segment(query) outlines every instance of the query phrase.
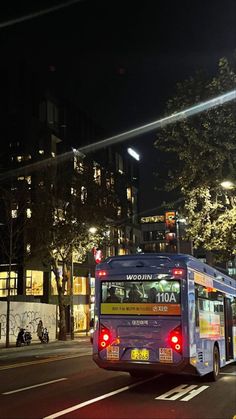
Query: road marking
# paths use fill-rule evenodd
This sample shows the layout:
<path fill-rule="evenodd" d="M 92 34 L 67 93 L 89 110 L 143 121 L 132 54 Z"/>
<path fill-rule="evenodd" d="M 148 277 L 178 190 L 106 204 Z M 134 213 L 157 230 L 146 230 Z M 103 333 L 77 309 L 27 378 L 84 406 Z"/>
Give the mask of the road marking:
<path fill-rule="evenodd" d="M 7 395 L 19 392 L 28 390 L 30 389 L 39 387 L 51 384 L 53 383 L 63 381 L 68 379 L 66 378 L 61 378 L 59 379 L 50 381 L 38 384 L 31 386 L 27 386 L 29 387 L 22 388 L 15 390 L 14 390 L 7 392 L 2 393 L 2 395 Z"/>
<path fill-rule="evenodd" d="M 0 370 L 4 370 L 21 367 L 30 365 L 34 365 L 39 364 L 53 362 L 62 360 L 75 358 L 85 356 L 91 356 L 91 354 L 87 352 L 85 353 L 78 354 L 72 355 L 66 355 L 55 357 L 46 358 L 46 359 L 32 361 L 24 362 L 16 364 L 12 364 L 3 366 L 0 366 Z"/>
<path fill-rule="evenodd" d="M 155 398 L 155 400 L 161 400 L 174 401 L 179 398 L 180 398 L 187 393 L 191 393 L 189 395 L 181 399 L 180 401 L 188 401 L 200 393 L 208 388 L 210 386 L 202 386 L 197 389 L 195 389 L 199 386 L 195 385 L 193 385 L 187 386 L 189 385 L 185 384 L 174 388 L 163 394 Z"/>
<path fill-rule="evenodd" d="M 159 374 L 157 375 L 149 378 L 121 388 L 97 397 L 78 404 L 70 407 L 61 411 L 59 411 L 48 416 L 43 418 L 44 419 L 53 419 L 67 414 L 73 411 L 77 410 L 94 403 L 101 400 L 108 398 L 112 396 L 128 390 L 155 379 L 163 374 Z"/>

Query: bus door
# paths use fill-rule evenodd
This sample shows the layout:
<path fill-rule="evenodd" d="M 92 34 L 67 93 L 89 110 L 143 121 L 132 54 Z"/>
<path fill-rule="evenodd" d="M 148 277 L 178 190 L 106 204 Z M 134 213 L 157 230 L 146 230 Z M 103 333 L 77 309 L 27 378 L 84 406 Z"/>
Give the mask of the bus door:
<path fill-rule="evenodd" d="M 233 333 L 232 324 L 233 326 L 232 317 L 232 313 L 231 300 L 225 296 L 224 301 L 224 307 L 225 327 L 225 333 L 226 353 L 226 361 L 227 361 L 233 358 Z"/>

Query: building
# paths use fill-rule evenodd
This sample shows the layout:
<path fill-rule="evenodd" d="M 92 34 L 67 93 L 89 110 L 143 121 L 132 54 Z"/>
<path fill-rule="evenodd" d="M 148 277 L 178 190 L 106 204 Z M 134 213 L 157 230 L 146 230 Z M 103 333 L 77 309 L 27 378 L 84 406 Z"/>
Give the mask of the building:
<path fill-rule="evenodd" d="M 57 190 L 61 200 L 79 208 L 88 209 L 94 206 L 99 211 L 104 208 L 108 230 L 109 240 L 103 249 L 103 257 L 116 254 L 125 254 L 136 251 L 140 241 L 140 229 L 138 223 L 138 163 L 127 153 L 127 149 L 124 145 L 112 147 L 83 156 L 75 151 L 82 145 L 89 144 L 105 137 L 105 133 L 75 104 L 58 94 L 61 85 L 55 80 L 51 67 L 43 71 L 40 67 L 32 66 L 25 61 L 16 67 L 2 68 L 2 77 L 6 77 L 6 88 L 1 100 L 1 107 L 4 120 L 2 131 L 4 142 L 0 159 L 2 199 L 0 201 L 0 223 L 1 235 L 0 260 L 0 299 L 6 299 L 8 292 L 8 280 L 10 271 L 10 298 L 14 300 L 45 302 L 57 304 L 57 292 L 55 279 L 51 271 L 51 267 L 33 253 L 36 237 L 30 226 L 37 210 L 45 198 Z M 71 315 L 74 314 L 74 331 L 87 331 L 92 314 L 94 298 L 94 274 L 95 262 L 92 248 L 83 264 L 72 257 L 71 265 L 72 287 L 67 289 L 67 331 L 71 332 Z"/>
<path fill-rule="evenodd" d="M 185 230 L 186 222 L 178 217 L 178 213 L 173 210 L 169 210 L 171 211 L 166 211 L 162 214 L 142 217 L 140 218 L 142 236 L 141 243 L 141 247 L 142 251 L 147 252 L 158 252 L 177 253 L 181 253 L 192 254 L 193 251 L 191 242 L 185 240 Z"/>

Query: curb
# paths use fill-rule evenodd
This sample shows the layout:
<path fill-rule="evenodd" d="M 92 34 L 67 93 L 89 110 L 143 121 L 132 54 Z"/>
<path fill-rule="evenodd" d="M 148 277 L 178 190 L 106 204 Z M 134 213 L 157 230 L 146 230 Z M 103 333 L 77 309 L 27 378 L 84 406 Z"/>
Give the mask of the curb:
<path fill-rule="evenodd" d="M 30 343 L 32 344 L 19 347 L 17 347 L 13 344 L 11 344 L 7 349 L 2 343 L 0 346 L 0 354 L 4 352 L 10 351 L 29 350 L 41 346 L 47 347 L 56 344 L 63 346 L 67 345 L 68 344 L 78 344 L 82 342 L 89 342 L 90 338 L 87 336 L 77 336 L 79 337 L 74 337 L 76 338 L 72 340 L 70 339 L 65 340 L 67 341 L 57 340 L 53 340 L 46 344 L 42 344 L 41 342 L 35 341 L 34 341 Z"/>

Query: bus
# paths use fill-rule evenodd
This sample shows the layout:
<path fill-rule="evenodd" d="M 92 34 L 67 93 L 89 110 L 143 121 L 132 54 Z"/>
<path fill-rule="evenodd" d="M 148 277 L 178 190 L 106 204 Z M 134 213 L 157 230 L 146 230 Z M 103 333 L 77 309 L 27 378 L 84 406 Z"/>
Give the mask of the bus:
<path fill-rule="evenodd" d="M 132 377 L 141 377 L 161 373 L 185 374 L 202 376 L 208 374 L 208 378 L 216 381 L 220 372 L 220 368 L 236 360 L 236 280 L 229 276 L 189 255 L 183 254 L 153 253 L 140 254 L 109 257 L 103 262 L 96 266 L 95 279 L 95 307 L 93 349 L 93 359 L 99 367 L 108 370 L 128 372 Z"/>

